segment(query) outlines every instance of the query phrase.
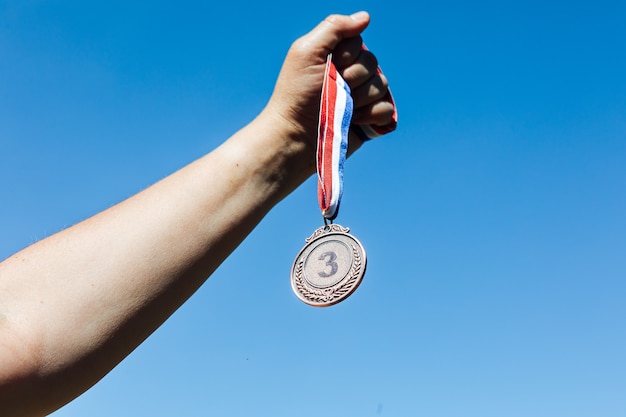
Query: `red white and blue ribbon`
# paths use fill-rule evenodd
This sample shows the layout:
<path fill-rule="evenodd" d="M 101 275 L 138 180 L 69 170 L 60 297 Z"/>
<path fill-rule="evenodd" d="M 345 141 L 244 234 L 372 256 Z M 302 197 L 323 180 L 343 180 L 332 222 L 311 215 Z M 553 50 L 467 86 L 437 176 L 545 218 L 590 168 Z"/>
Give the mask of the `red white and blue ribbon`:
<path fill-rule="evenodd" d="M 350 88 L 338 72 L 332 60 L 332 56 L 328 55 L 321 99 L 318 136 L 317 159 L 318 185 L 318 201 L 324 218 L 332 219 L 336 217 L 343 190 L 343 173 L 348 144 L 348 135 L 352 118 L 353 104 Z"/>
<path fill-rule="evenodd" d="M 348 144 L 348 136 L 351 126 L 363 141 L 391 132 L 396 128 L 397 120 L 397 114 L 394 102 L 390 92 L 384 98 L 394 105 L 394 114 L 391 122 L 387 126 L 364 125 L 351 125 L 353 106 L 350 88 L 337 70 L 332 60 L 332 55 L 328 55 L 321 98 L 317 148 L 318 200 L 324 219 L 333 220 L 337 215 L 343 191 L 343 176 Z M 382 72 L 379 67 L 378 72 Z"/>

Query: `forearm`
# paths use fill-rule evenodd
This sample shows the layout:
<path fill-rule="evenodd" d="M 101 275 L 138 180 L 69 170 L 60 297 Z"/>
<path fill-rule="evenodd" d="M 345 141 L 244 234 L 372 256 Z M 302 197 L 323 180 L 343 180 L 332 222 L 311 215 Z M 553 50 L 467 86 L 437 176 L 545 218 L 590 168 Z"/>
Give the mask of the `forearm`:
<path fill-rule="evenodd" d="M 87 220 L 38 243 L 15 255 L 0 265 L 0 373 L 11 371 L 15 358 L 12 346 L 27 346 L 22 359 L 29 365 L 17 368 L 21 374 L 4 376 L 0 381 L 15 381 L 23 377 L 22 390 L 12 390 L 9 398 L 0 398 L 2 404 L 18 404 L 22 413 L 26 402 L 19 393 L 32 397 L 33 389 L 56 406 L 68 401 L 97 381 L 137 346 L 192 294 L 259 222 L 269 209 L 313 172 L 313 153 L 307 144 L 284 136 L 286 130 L 278 130 L 276 121 L 264 114 L 214 151 L 133 197 Z M 0 389 L 0 396 L 9 392 Z"/>

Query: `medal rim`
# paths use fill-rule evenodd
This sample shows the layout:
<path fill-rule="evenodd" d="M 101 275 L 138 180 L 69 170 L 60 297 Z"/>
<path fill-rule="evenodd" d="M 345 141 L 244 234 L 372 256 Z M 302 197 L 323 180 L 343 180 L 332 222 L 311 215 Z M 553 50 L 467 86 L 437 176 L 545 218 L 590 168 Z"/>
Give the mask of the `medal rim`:
<path fill-rule="evenodd" d="M 309 238 L 305 239 L 306 243 L 298 253 L 292 265 L 290 278 L 292 289 L 296 296 L 303 302 L 311 306 L 318 307 L 328 307 L 339 303 L 347 298 L 354 293 L 361 283 L 365 274 L 367 263 L 367 257 L 365 249 L 363 245 L 358 238 L 349 233 L 350 229 L 337 224 L 332 224 L 329 226 L 323 226 L 315 230 Z M 360 250 L 362 259 L 360 269 L 355 282 L 352 287 L 348 289 L 346 293 L 330 300 L 321 302 L 313 301 L 307 298 L 298 290 L 296 282 L 295 273 L 298 264 L 302 261 L 301 258 L 304 252 L 317 241 L 333 236 L 338 235 L 348 236 L 349 239 L 353 240 Z M 344 286 L 340 284 L 345 281 L 350 281 L 351 278 L 348 273 L 348 279 L 344 278 L 337 283 L 327 288 L 331 288 L 337 286 L 342 289 Z M 350 268 L 354 268 L 354 259 Z M 301 281 L 307 281 L 304 276 Z M 325 290 L 321 288 L 315 288 L 318 290 Z M 313 284 L 307 283 L 313 288 Z"/>

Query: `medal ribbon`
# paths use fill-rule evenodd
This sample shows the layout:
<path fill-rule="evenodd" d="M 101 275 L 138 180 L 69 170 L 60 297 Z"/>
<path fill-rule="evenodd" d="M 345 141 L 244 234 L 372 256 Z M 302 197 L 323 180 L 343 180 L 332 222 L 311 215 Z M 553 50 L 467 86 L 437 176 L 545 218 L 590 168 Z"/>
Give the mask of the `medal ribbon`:
<path fill-rule="evenodd" d="M 330 220 L 336 219 L 343 191 L 343 175 L 348 145 L 348 136 L 350 128 L 353 109 L 353 102 L 350 88 L 337 70 L 332 60 L 332 54 L 328 54 L 321 98 L 316 160 L 318 177 L 318 200 L 323 217 Z M 352 125 L 352 127 L 362 140 L 368 140 L 385 134 L 395 130 L 397 123 L 397 111 L 391 94 L 389 91 L 385 99 L 394 105 L 394 114 L 391 122 L 385 126 L 367 125 Z M 383 72 L 378 68 L 378 73 Z"/>
<path fill-rule="evenodd" d="M 343 190 L 343 171 L 348 145 L 348 134 L 350 126 L 353 108 L 353 102 L 349 86 L 337 71 L 332 59 L 332 55 L 328 54 L 321 98 L 317 148 L 318 200 L 324 218 L 332 219 L 336 217 Z"/>

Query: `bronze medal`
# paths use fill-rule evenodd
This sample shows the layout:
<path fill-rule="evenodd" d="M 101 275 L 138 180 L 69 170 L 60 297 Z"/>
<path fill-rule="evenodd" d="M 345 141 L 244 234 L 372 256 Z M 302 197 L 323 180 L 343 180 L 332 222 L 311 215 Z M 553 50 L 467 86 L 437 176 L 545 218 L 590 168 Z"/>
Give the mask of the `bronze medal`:
<path fill-rule="evenodd" d="M 306 243 L 295 259 L 291 273 L 291 283 L 293 291 L 300 300 L 312 306 L 323 307 L 337 304 L 352 294 L 361 283 L 366 269 L 366 254 L 362 244 L 353 236 L 349 233 L 349 229 L 336 224 L 330 224 L 319 228 L 310 237 L 306 239 Z"/>

